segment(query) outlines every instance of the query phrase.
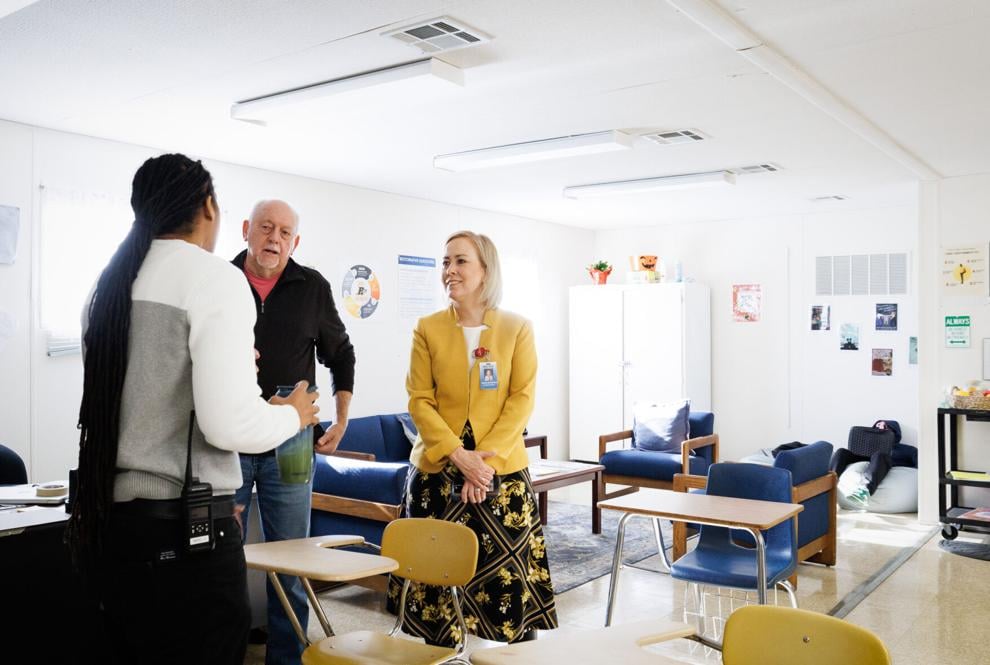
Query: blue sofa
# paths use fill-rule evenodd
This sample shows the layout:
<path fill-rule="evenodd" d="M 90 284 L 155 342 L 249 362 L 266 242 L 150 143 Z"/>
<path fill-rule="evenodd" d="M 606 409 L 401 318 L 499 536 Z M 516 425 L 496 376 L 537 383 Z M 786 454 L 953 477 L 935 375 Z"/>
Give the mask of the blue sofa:
<path fill-rule="evenodd" d="M 385 524 L 401 516 L 404 504 L 406 479 L 412 445 L 400 418 L 408 418 L 408 414 L 386 414 L 351 419 L 337 451 L 331 455 L 316 455 L 311 522 L 311 536 L 349 534 L 363 536 L 366 541 L 380 544 Z"/>

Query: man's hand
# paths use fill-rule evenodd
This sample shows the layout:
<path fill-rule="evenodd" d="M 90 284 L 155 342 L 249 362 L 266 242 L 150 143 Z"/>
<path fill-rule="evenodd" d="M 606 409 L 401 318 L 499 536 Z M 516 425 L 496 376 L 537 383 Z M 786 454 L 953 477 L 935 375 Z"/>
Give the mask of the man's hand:
<path fill-rule="evenodd" d="M 256 370 L 256 374 L 260 372 L 260 369 L 257 363 L 257 362 L 260 358 L 260 353 L 255 347 L 254 351 L 255 361 Z"/>
<path fill-rule="evenodd" d="M 317 442 L 314 448 L 317 453 L 326 455 L 334 452 L 337 448 L 347 428 L 347 421 L 338 421 L 331 426 Z"/>
<path fill-rule="evenodd" d="M 287 404 L 295 407 L 300 419 L 300 430 L 311 425 L 319 424 L 318 412 L 320 407 L 314 402 L 319 398 L 319 393 L 315 391 L 310 392 L 307 390 L 309 383 L 303 380 L 296 383 L 293 391 L 286 397 L 273 396 L 268 400 L 270 404 L 280 405 Z"/>

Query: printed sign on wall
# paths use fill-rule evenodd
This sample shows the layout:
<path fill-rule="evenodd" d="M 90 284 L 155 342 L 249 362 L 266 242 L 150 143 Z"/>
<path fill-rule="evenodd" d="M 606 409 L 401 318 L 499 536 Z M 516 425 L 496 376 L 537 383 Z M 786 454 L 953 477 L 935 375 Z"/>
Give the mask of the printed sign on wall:
<path fill-rule="evenodd" d="M 341 289 L 343 302 L 348 313 L 355 318 L 366 319 L 373 315 L 380 301 L 381 291 L 378 279 L 370 267 L 360 264 L 351 267 L 344 276 Z"/>
<path fill-rule="evenodd" d="M 947 348 L 970 348 L 970 339 L 971 321 L 969 316 L 945 316 L 945 339 Z"/>
<path fill-rule="evenodd" d="M 943 295 L 979 296 L 988 294 L 987 270 L 988 266 L 988 250 L 989 244 L 971 246 L 942 248 L 941 282 Z"/>

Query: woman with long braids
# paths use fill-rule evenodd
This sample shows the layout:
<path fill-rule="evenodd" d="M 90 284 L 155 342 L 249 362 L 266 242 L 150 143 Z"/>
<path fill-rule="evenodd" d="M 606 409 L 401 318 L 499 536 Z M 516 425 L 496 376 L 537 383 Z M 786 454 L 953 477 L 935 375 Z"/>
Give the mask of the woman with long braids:
<path fill-rule="evenodd" d="M 263 401 L 256 381 L 253 348 L 254 303 L 242 275 L 224 259 L 212 256 L 219 228 L 219 213 L 211 177 L 201 163 L 175 153 L 146 160 L 134 176 L 131 202 L 136 221 L 99 278 L 83 317 L 84 388 L 79 418 L 80 440 L 78 487 L 66 536 L 83 578 L 97 594 L 104 610 L 110 663 L 243 663 L 250 621 L 241 534 L 231 501 L 242 480 L 237 451 L 259 453 L 270 449 L 317 420 L 315 398 L 302 381 L 289 397 Z M 193 476 L 212 486 L 211 515 L 212 545 L 202 551 L 189 551 L 182 494 L 188 462 Z"/>

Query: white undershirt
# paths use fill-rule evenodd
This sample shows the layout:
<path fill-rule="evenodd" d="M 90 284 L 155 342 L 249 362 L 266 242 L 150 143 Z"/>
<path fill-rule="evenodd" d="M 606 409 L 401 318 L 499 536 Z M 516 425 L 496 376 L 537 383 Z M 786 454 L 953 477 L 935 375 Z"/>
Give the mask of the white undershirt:
<path fill-rule="evenodd" d="M 480 346 L 480 339 L 482 331 L 489 327 L 483 324 L 479 326 L 462 326 L 466 344 L 468 357 L 468 368 L 470 373 L 476 361 L 474 354 L 474 350 Z"/>

